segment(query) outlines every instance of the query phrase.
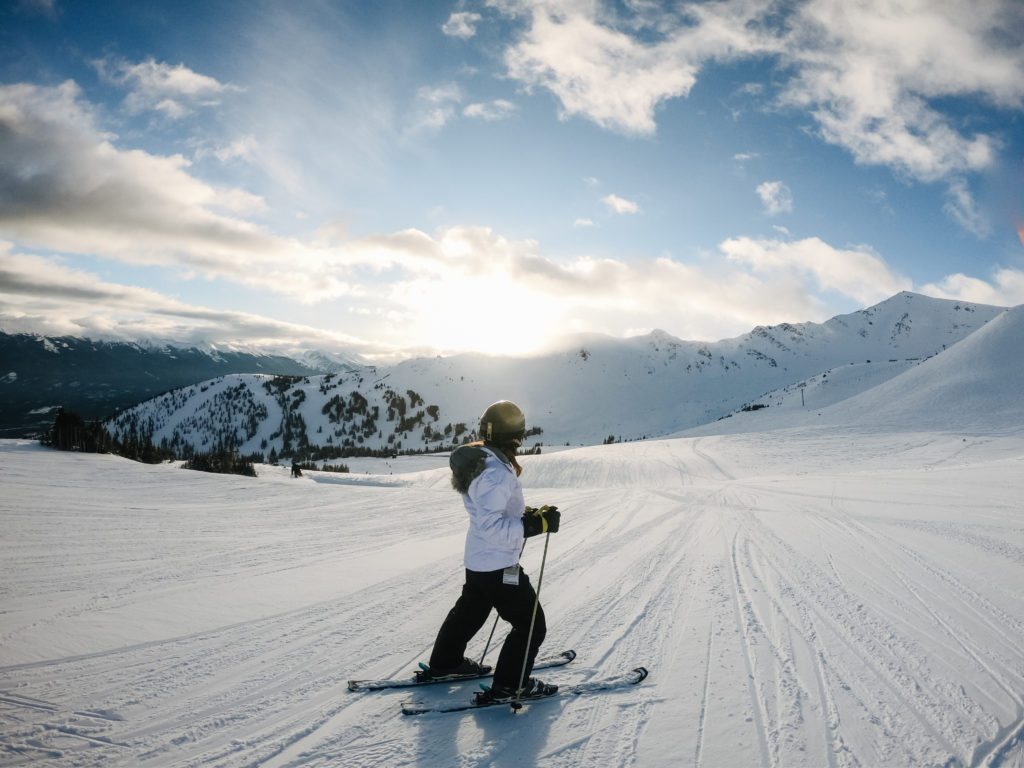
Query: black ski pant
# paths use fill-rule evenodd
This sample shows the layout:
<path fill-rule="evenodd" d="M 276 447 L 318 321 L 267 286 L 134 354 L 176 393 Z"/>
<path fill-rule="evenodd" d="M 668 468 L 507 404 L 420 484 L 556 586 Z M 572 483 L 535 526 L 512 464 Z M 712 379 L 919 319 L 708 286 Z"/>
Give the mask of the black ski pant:
<path fill-rule="evenodd" d="M 503 569 L 485 572 L 467 570 L 461 596 L 448 614 L 438 634 L 429 663 L 431 668 L 440 670 L 453 668 L 462 662 L 468 643 L 486 622 L 492 608 L 496 609 L 500 617 L 513 626 L 502 648 L 494 672 L 493 686 L 515 689 L 519 685 L 536 594 L 525 572 L 520 570 L 519 585 L 507 585 L 503 583 Z M 530 676 L 537 652 L 546 635 L 546 624 L 543 610 L 538 603 L 526 667 L 525 678 Z"/>

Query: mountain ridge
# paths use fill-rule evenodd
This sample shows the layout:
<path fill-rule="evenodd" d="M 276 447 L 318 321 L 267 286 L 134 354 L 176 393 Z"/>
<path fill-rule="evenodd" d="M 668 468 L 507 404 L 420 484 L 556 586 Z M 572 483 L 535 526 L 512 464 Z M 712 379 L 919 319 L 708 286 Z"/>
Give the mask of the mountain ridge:
<path fill-rule="evenodd" d="M 550 444 L 585 444 L 663 436 L 720 419 L 772 391 L 840 366 L 860 365 L 870 372 L 872 386 L 962 341 L 1007 309 L 901 293 L 876 305 L 818 323 L 788 323 L 758 327 L 743 335 L 718 342 L 687 342 L 659 332 L 521 359 L 474 354 L 412 359 L 387 367 L 370 366 L 342 373 L 291 380 L 260 376 L 231 376 L 165 395 L 124 412 L 109 423 L 113 432 L 133 430 L 174 446 L 200 450 L 215 445 L 235 447 L 244 452 L 324 452 L 437 449 L 468 438 L 480 411 L 495 399 L 509 398 L 523 405 L 530 426 L 544 429 L 533 440 Z"/>
<path fill-rule="evenodd" d="M 107 341 L 69 336 L 54 337 L 35 334 L 0 334 L 0 437 L 31 436 L 52 424 L 55 410 L 62 405 L 90 420 L 109 417 L 115 410 L 129 407 L 165 391 L 199 382 L 230 372 L 267 372 L 298 375 L 317 373 L 314 369 L 289 358 L 263 353 L 237 351 L 214 345 L 174 347 L 163 343 Z"/>

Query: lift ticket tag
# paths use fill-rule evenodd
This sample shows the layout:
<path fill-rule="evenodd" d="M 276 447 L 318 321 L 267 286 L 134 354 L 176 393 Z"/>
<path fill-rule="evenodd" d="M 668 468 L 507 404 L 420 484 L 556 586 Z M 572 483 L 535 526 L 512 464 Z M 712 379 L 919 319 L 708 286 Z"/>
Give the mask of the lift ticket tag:
<path fill-rule="evenodd" d="M 520 568 L 518 564 L 508 567 L 503 570 L 503 585 L 519 586 Z"/>

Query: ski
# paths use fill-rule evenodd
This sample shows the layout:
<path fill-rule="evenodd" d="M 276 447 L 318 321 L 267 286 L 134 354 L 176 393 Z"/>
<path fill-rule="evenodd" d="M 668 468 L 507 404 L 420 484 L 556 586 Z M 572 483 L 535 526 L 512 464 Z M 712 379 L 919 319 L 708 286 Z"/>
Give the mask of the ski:
<path fill-rule="evenodd" d="M 486 673 L 476 674 L 452 675 L 422 679 L 419 673 L 409 678 L 390 678 L 375 680 L 348 680 L 348 690 L 356 692 L 408 687 L 441 683 L 459 682 L 467 680 L 483 679 L 491 675 L 490 667 Z M 546 669 L 563 666 L 573 661 L 577 655 L 574 650 L 566 650 L 556 654 L 540 657 L 536 660 L 534 666 L 535 670 Z"/>
<path fill-rule="evenodd" d="M 516 709 L 523 705 L 542 701 L 611 690 L 637 685 L 648 676 L 648 670 L 643 667 L 638 667 L 623 674 L 559 688 L 557 692 L 548 696 L 523 699 L 518 702 L 505 700 L 484 704 L 470 703 L 461 705 L 443 706 L 435 707 L 408 702 L 402 703 L 402 714 L 407 715 L 420 715 L 424 714 L 462 712 L 492 707 L 499 705 L 509 705 Z"/>

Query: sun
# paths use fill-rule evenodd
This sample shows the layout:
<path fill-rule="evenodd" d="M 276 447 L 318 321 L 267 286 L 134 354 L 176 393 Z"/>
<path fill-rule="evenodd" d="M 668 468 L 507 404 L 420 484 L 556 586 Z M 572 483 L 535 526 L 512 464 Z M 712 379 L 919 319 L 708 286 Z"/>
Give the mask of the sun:
<path fill-rule="evenodd" d="M 418 281 L 406 285 L 395 298 L 406 312 L 415 316 L 412 332 L 416 346 L 433 348 L 446 352 L 475 352 L 500 355 L 526 355 L 539 351 L 561 332 L 563 311 L 551 297 L 503 275 L 453 275 L 439 279 Z"/>

